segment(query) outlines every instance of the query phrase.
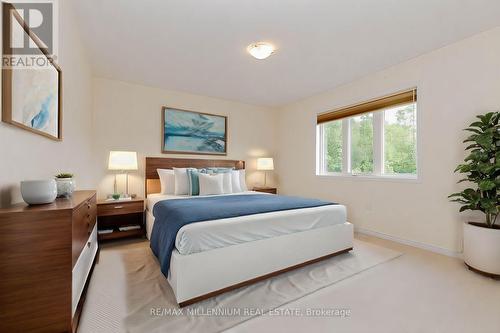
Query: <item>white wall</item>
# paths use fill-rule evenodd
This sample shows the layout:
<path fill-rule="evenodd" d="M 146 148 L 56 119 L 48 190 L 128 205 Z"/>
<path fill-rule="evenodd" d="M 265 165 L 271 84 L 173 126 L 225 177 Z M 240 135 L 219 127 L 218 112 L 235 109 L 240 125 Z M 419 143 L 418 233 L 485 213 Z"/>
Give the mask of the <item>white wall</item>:
<path fill-rule="evenodd" d="M 20 180 L 51 178 L 57 173 L 63 171 L 75 173 L 78 188 L 91 188 L 95 186 L 95 180 L 92 167 L 91 134 L 91 105 L 92 84 L 90 67 L 86 57 L 74 19 L 72 8 L 67 1 L 59 1 L 60 32 L 59 43 L 59 63 L 63 73 L 63 142 L 57 142 L 4 123 L 0 122 L 0 206 L 21 201 L 19 186 Z"/>
<path fill-rule="evenodd" d="M 256 157 L 275 155 L 275 131 L 276 123 L 275 110 L 267 108 L 254 106 L 213 98 L 165 90 L 106 79 L 98 78 L 94 80 L 94 150 L 96 159 L 98 186 L 98 194 L 102 198 L 113 191 L 113 173 L 107 170 L 109 150 L 129 150 L 138 152 L 139 162 L 139 171 L 130 174 L 130 192 L 144 195 L 144 162 L 146 156 L 172 157 L 241 159 L 247 161 L 247 180 L 250 186 L 262 181 L 263 173 L 255 171 Z M 183 155 L 161 154 L 161 106 L 166 106 L 228 116 L 228 156 L 222 157 L 203 155 Z M 119 179 L 119 187 L 123 190 L 123 179 Z"/>
<path fill-rule="evenodd" d="M 399 65 L 361 79 L 327 93 L 315 96 L 283 108 L 279 120 L 278 171 L 282 192 L 328 199 L 347 205 L 349 219 L 358 227 L 452 251 L 461 251 L 461 222 L 471 216 L 457 214 L 458 206 L 448 202 L 447 195 L 459 189 L 455 182 L 460 178 L 452 172 L 465 156 L 462 141 L 466 134 L 461 130 L 472 122 L 476 114 L 500 109 L 500 27 L 421 56 Z M 315 176 L 315 127 L 316 114 L 339 107 L 381 96 L 414 86 L 418 86 L 418 108 L 421 145 L 419 149 L 421 182 L 399 182 L 362 180 Z"/>

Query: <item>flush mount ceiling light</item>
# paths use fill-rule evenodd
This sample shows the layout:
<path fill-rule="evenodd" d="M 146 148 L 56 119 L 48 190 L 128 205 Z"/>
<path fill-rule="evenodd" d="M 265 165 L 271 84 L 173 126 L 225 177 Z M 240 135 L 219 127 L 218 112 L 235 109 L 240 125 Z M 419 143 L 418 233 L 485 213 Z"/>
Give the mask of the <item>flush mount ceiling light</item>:
<path fill-rule="evenodd" d="M 259 43 L 254 43 L 250 44 L 247 48 L 248 52 L 255 58 L 260 60 L 265 59 L 271 55 L 275 50 L 274 46 L 272 44 L 264 42 L 257 42 Z"/>

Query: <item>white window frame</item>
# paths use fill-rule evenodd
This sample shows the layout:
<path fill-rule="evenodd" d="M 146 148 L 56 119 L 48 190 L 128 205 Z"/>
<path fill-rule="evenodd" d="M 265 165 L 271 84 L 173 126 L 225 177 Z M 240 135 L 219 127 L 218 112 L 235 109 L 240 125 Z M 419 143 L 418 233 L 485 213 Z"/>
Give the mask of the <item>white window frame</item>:
<path fill-rule="evenodd" d="M 373 115 L 373 158 L 374 168 L 373 173 L 366 174 L 352 173 L 351 166 L 351 137 L 350 120 L 352 117 L 341 119 L 342 123 L 342 138 L 343 142 L 342 149 L 342 172 L 328 172 L 326 169 L 325 157 L 326 149 L 326 142 L 324 139 L 324 124 L 317 124 L 316 175 L 322 177 L 333 177 L 353 179 L 389 180 L 402 181 L 420 181 L 421 177 L 420 169 L 421 165 L 419 150 L 421 137 L 420 132 L 420 120 L 418 104 L 415 101 L 417 130 L 416 151 L 416 174 L 384 174 L 384 148 L 385 144 L 384 135 L 385 111 L 394 108 L 393 106 L 371 112 Z"/>

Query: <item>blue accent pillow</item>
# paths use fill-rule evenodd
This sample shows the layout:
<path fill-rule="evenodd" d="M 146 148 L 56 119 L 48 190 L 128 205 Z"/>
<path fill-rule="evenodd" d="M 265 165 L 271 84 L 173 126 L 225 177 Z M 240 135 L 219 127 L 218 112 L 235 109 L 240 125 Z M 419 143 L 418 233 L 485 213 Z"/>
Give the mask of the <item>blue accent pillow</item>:
<path fill-rule="evenodd" d="M 199 171 L 196 169 L 187 169 L 188 183 L 188 195 L 193 196 L 199 195 Z"/>
<path fill-rule="evenodd" d="M 199 173 L 209 173 L 207 169 L 201 169 L 189 168 L 185 171 L 187 171 L 188 181 L 188 195 L 193 196 L 198 196 L 199 194 L 200 187 L 199 186 Z"/>

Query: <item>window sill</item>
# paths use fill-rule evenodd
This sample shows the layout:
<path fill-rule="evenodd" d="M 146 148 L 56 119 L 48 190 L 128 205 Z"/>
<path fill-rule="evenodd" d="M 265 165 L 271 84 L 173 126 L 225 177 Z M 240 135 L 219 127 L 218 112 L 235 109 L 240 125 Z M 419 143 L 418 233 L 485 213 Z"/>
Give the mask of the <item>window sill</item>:
<path fill-rule="evenodd" d="M 345 180 L 364 181 L 382 181 L 391 182 L 414 183 L 421 183 L 421 178 L 417 175 L 413 176 L 409 175 L 394 176 L 388 175 L 363 175 L 361 174 L 357 175 L 338 173 L 327 173 L 325 174 L 316 174 L 317 177 L 324 178 L 332 178 Z"/>

